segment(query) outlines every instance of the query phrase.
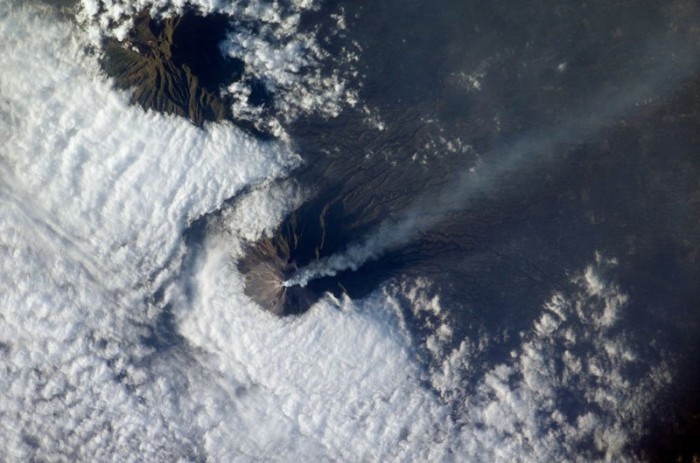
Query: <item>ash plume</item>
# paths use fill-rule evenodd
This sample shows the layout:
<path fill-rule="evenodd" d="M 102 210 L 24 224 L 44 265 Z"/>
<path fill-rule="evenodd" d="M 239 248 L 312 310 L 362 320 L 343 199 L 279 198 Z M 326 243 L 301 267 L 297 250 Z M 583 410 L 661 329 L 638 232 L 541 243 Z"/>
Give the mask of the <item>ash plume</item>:
<path fill-rule="evenodd" d="M 300 269 L 282 284 L 286 287 L 299 286 L 303 287 L 313 280 L 325 277 L 332 277 L 343 271 L 356 271 L 368 261 L 380 258 L 387 253 L 409 244 L 420 234 L 430 230 L 450 214 L 465 208 L 483 194 L 494 190 L 501 180 L 512 174 L 522 177 L 528 175 L 535 166 L 545 165 L 548 169 L 557 161 L 557 148 L 563 145 L 577 145 L 593 137 L 602 130 L 618 122 L 622 116 L 637 107 L 664 97 L 674 86 L 692 73 L 700 59 L 697 48 L 675 40 L 659 40 L 650 42 L 645 51 L 664 58 L 658 61 L 655 67 L 642 76 L 630 76 L 626 85 L 620 86 L 628 90 L 613 97 L 603 93 L 591 100 L 589 104 L 575 111 L 569 121 L 553 129 L 548 134 L 530 133 L 484 157 L 486 161 L 461 173 L 456 180 L 447 184 L 440 192 L 420 198 L 399 217 L 387 219 L 379 225 L 375 232 L 348 246 L 344 251 L 317 260 Z"/>

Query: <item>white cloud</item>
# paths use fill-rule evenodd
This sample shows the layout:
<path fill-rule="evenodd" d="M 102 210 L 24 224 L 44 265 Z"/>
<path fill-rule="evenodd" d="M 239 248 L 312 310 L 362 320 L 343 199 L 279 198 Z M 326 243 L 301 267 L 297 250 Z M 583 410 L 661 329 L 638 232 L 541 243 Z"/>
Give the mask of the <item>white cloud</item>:
<path fill-rule="evenodd" d="M 42 21 L 34 19 L 34 23 L 3 21 L 2 32 L 4 37 L 2 67 L 6 70 L 0 78 L 0 90 L 4 96 L 3 109 L 13 120 L 0 128 L 5 143 L 0 152 L 5 170 L 5 181 L 12 184 L 14 194 L 31 203 L 37 215 L 47 215 L 60 225 L 67 239 L 77 242 L 85 253 L 105 262 L 114 262 L 114 268 L 124 267 L 150 269 L 165 265 L 179 243 L 178 232 L 199 215 L 214 209 L 243 186 L 281 175 L 300 162 L 284 145 L 263 144 L 228 125 L 213 125 L 201 130 L 176 118 L 129 108 L 125 96 L 110 89 L 109 83 L 99 80 L 96 65 L 82 54 L 80 46 L 67 30 L 54 29 L 38 35 L 37 30 L 46 28 Z"/>
<path fill-rule="evenodd" d="M 242 195 L 233 203 L 222 208 L 220 214 L 208 224 L 210 228 L 227 235 L 230 245 L 247 242 L 253 242 L 265 237 L 271 237 L 274 231 L 288 213 L 301 206 L 308 193 L 296 183 L 289 181 L 265 184 Z M 244 249 L 239 248 L 231 253 L 238 258 Z M 266 211 L 265 215 L 259 212 Z"/>
<path fill-rule="evenodd" d="M 146 302 L 179 265 L 183 249 L 182 232 L 193 219 L 218 207 L 241 188 L 285 174 L 300 161 L 285 145 L 260 143 L 229 125 L 210 126 L 201 131 L 185 121 L 128 107 L 126 95 L 114 91 L 99 76 L 97 64 L 83 54 L 84 38 L 73 29 L 24 8 L 12 9 L 4 3 L 0 15 L 0 107 L 2 145 L 0 149 L 0 291 L 3 386 L 0 407 L 4 460 L 26 461 L 35 453 L 38 458 L 129 461 L 138 458 L 171 461 L 192 453 L 201 437 L 201 428 L 179 417 L 187 412 L 187 404 L 178 404 L 178 377 L 151 372 L 152 350 L 141 342 L 161 310 Z"/>
<path fill-rule="evenodd" d="M 200 289 L 195 304 L 179 311 L 182 334 L 212 355 L 213 368 L 231 376 L 233 384 L 250 384 L 260 388 L 256 409 L 266 410 L 265 415 L 292 419 L 299 441 L 321 441 L 330 459 L 383 461 L 410 458 L 443 461 L 451 455 L 481 461 L 625 460 L 631 458 L 629 447 L 642 432 L 641 424 L 655 393 L 669 378 L 663 364 L 652 368 L 648 380 L 636 381 L 628 377 L 627 368 L 641 365 L 623 336 L 603 316 L 614 306 L 614 321 L 620 317 L 626 299 L 617 286 L 604 279 L 610 262 L 598 261 L 574 277 L 570 288 L 551 297 L 509 361 L 487 367 L 482 375 L 470 365 L 474 361 L 483 362 L 489 338 L 468 340 L 451 349 L 452 331 L 449 318 L 426 280 L 389 286 L 359 305 L 348 300 L 324 300 L 302 318 L 281 320 L 258 310 L 245 300 L 241 278 L 226 251 L 230 244 L 212 236 L 198 276 Z M 411 301 L 407 308 L 433 333 L 422 339 L 415 339 L 407 329 L 401 301 Z M 596 279 L 596 295 L 590 292 L 590 277 Z M 363 428 L 386 431 L 379 435 L 363 432 Z M 438 395 L 421 386 L 427 380 Z M 298 456 L 304 455 L 306 446 L 299 443 Z M 426 349 L 427 357 L 418 356 L 416 349 Z"/>
<path fill-rule="evenodd" d="M 599 259 L 544 304 L 542 312 L 508 360 L 476 370 L 470 366 L 489 346 L 489 338 L 466 340 L 453 348 L 454 329 L 447 311 L 427 280 L 389 285 L 362 301 L 324 299 L 303 317 L 280 319 L 260 310 L 245 297 L 236 264 L 241 241 L 262 235 L 302 196 L 290 184 L 273 184 L 299 161 L 285 146 L 259 143 L 226 124 L 199 130 L 184 121 L 128 107 L 125 96 L 100 79 L 96 64 L 81 52 L 86 39 L 66 25 L 3 5 L 0 9 L 0 134 L 4 141 L 0 152 L 0 459 L 9 461 L 46 460 L 121 461 L 262 460 L 431 461 L 536 461 L 626 459 L 627 444 L 637 436 L 648 403 L 670 374 L 662 365 L 654 368 L 646 381 L 630 381 L 626 367 L 640 363 L 629 340 L 616 329 L 627 301 L 622 291 L 604 275 L 611 263 Z M 222 212 L 189 267 L 182 270 L 183 231 L 194 218 L 222 207 L 223 201 L 247 187 L 252 190 Z M 168 304 L 185 343 L 162 352 L 142 342 Z M 413 337 L 404 318 L 405 300 L 414 316 L 425 321 L 430 334 L 422 340 Z M 155 290 L 164 286 L 163 302 L 153 301 Z M 593 442 L 599 453 L 586 452 L 585 442 Z"/>
<path fill-rule="evenodd" d="M 643 367 L 632 352 L 625 338 L 614 330 L 614 321 L 621 317 L 627 298 L 616 285 L 605 281 L 604 275 L 613 263 L 598 258 L 597 263 L 589 266 L 572 280 L 570 289 L 565 293 L 554 294 L 530 332 L 524 334 L 520 348 L 513 353 L 513 361 L 495 366 L 476 387 L 476 393 L 465 397 L 465 409 L 470 411 L 464 422 L 477 425 L 476 440 L 485 444 L 484 451 L 499 459 L 495 448 L 506 448 L 523 461 L 577 460 L 586 461 L 601 459 L 617 461 L 630 459 L 629 448 L 641 434 L 644 414 L 653 401 L 654 392 L 668 382 L 668 373 L 664 365 L 651 366 L 648 379 L 633 381 L 627 374 L 629 366 Z M 591 449 L 587 443 L 593 441 L 596 448 Z"/>
<path fill-rule="evenodd" d="M 323 48 L 318 30 L 304 31 L 300 26 L 301 16 L 306 12 L 317 10 L 320 2 L 315 0 L 282 2 L 263 0 L 219 2 L 195 0 L 186 3 L 204 14 L 221 13 L 229 15 L 233 32 L 221 43 L 222 52 L 245 63 L 243 76 L 226 90 L 233 98 L 232 110 L 235 118 L 251 122 L 281 138 L 287 137 L 283 126 L 302 115 L 315 114 L 335 118 L 345 106 L 354 106 L 357 99 L 356 90 L 349 85 L 350 76 L 357 72 L 351 65 L 357 60 L 355 45 L 347 45 L 333 55 Z M 123 41 L 135 15 L 144 10 L 150 11 L 155 15 L 172 16 L 183 12 L 185 2 L 162 0 L 82 0 L 79 18 L 98 46 L 102 37 L 111 36 Z M 248 99 L 255 85 L 262 85 L 272 98 L 272 108 L 249 103 Z M 343 17 L 342 12 L 333 17 Z M 341 28 L 331 34 L 337 35 Z"/>

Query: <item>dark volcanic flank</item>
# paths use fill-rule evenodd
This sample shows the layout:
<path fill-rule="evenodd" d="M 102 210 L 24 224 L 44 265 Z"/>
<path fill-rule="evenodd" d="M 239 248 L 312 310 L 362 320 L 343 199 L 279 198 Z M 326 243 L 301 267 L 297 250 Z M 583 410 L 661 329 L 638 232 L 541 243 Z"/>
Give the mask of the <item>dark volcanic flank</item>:
<path fill-rule="evenodd" d="M 148 12 L 144 12 L 134 19 L 134 26 L 127 39 L 121 42 L 115 39 L 106 39 L 104 67 L 107 73 L 115 78 L 120 87 L 133 90 L 132 102 L 146 108 L 187 117 L 199 126 L 206 121 L 219 121 L 230 118 L 230 100 L 219 92 L 223 86 L 239 79 L 244 65 L 239 60 L 222 56 L 218 45 L 225 37 L 230 27 L 226 15 L 212 14 L 204 17 L 189 9 L 184 15 L 171 18 L 153 19 Z"/>

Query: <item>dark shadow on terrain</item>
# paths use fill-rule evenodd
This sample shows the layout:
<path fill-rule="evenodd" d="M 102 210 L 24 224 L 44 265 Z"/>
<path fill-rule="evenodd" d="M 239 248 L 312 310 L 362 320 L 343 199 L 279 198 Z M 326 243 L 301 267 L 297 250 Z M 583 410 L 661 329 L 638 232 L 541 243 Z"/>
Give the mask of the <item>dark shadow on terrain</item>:
<path fill-rule="evenodd" d="M 200 15 L 191 7 L 182 16 L 158 20 L 144 12 L 134 19 L 134 27 L 123 43 L 111 38 L 106 41 L 104 58 L 102 64 L 107 74 L 115 78 L 118 87 L 133 90 L 132 103 L 140 104 L 143 108 L 186 117 L 196 124 L 201 126 L 204 122 L 230 119 L 230 101 L 219 92 L 221 88 L 240 79 L 244 64 L 239 60 L 224 56 L 219 48 L 219 44 L 230 30 L 229 18 L 221 14 Z"/>
<path fill-rule="evenodd" d="M 211 92 L 216 92 L 226 85 L 240 79 L 244 66 L 242 61 L 223 55 L 219 47 L 220 43 L 225 39 L 230 27 L 228 17 L 220 14 L 213 14 L 206 16 L 201 16 L 189 11 L 174 23 L 172 35 L 172 59 L 174 64 L 182 68 L 187 67 L 191 70 L 192 74 L 197 77 L 201 86 Z M 168 27 L 167 22 L 160 22 L 155 25 L 163 30 Z"/>

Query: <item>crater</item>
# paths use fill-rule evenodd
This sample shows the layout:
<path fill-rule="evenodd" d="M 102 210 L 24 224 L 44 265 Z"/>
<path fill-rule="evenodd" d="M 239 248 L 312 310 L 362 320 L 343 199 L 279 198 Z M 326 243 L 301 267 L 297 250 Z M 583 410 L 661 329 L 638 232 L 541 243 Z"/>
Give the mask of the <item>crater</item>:
<path fill-rule="evenodd" d="M 298 268 L 291 260 L 288 247 L 284 240 L 274 239 L 265 239 L 253 244 L 249 248 L 245 258 L 239 264 L 239 269 L 245 276 L 245 294 L 252 300 L 266 310 L 277 315 L 289 315 L 300 314 L 308 310 L 320 297 L 322 293 L 298 286 L 286 287 L 283 284 Z"/>
<path fill-rule="evenodd" d="M 238 267 L 244 277 L 246 295 L 264 309 L 280 316 L 301 314 L 305 312 L 325 294 L 329 293 L 337 297 L 345 294 L 354 299 L 366 296 L 402 268 L 403 262 L 391 253 L 380 259 L 368 261 L 357 271 L 350 270 L 342 271 L 336 275 L 321 277 L 310 281 L 303 287 L 297 285 L 287 286 L 283 284 L 296 274 L 299 269 L 342 248 L 339 242 L 336 246 L 329 247 L 329 242 L 341 237 L 346 239 L 346 244 L 350 240 L 338 226 L 341 222 L 327 223 L 322 219 L 327 216 L 327 209 L 319 216 L 313 213 L 315 209 L 313 203 L 304 206 L 287 217 L 271 238 L 266 238 L 248 245 L 244 258 L 239 262 Z"/>

